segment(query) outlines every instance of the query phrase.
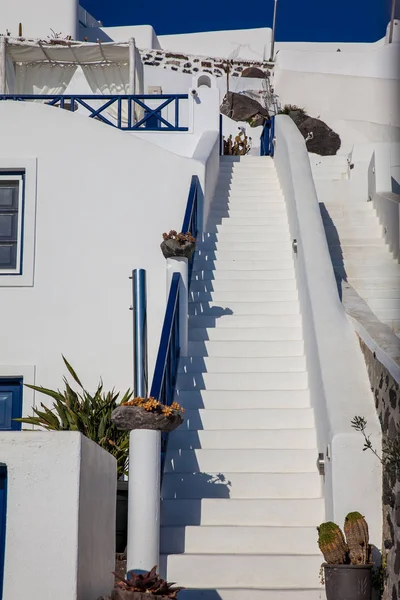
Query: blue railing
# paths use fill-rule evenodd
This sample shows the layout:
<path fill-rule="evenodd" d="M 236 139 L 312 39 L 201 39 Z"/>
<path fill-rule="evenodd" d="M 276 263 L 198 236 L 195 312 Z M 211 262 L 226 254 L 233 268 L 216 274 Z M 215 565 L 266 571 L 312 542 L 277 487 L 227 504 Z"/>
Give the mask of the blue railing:
<path fill-rule="evenodd" d="M 275 126 L 275 117 L 272 115 L 271 119 L 266 121 L 264 125 L 262 133 L 260 139 L 260 156 L 274 156 L 274 148 Z"/>
<path fill-rule="evenodd" d="M 174 397 L 180 352 L 179 323 L 180 319 L 179 308 L 179 294 L 182 293 L 181 278 L 180 273 L 174 273 L 172 278 L 157 357 L 154 372 L 150 395 L 158 400 L 163 404 L 170 406 Z M 188 232 L 196 238 L 198 231 L 198 198 L 199 182 L 198 177 L 193 175 L 191 181 L 182 229 L 184 233 Z M 162 469 L 164 463 L 168 434 L 162 434 Z M 193 256 L 188 266 L 188 273 L 189 281 L 192 267 Z"/>
<path fill-rule="evenodd" d="M 56 106 L 74 112 L 80 106 L 87 110 L 89 118 L 94 118 L 119 129 L 126 131 L 142 130 L 147 131 L 188 131 L 188 127 L 180 126 L 180 102 L 188 100 L 188 94 L 148 95 L 42 95 L 20 94 L 0 95 L 0 101 L 10 100 L 15 101 L 36 101 L 41 100 L 49 106 Z M 168 106 L 168 112 L 173 112 L 173 119 L 165 114 Z M 138 120 L 135 116 L 138 112 L 144 115 Z M 110 109 L 116 113 L 110 119 Z M 104 116 L 104 111 L 108 111 L 108 116 Z M 95 102 L 95 106 L 91 106 L 91 102 Z M 156 100 L 158 105 L 154 106 Z M 99 101 L 103 102 L 100 106 Z"/>

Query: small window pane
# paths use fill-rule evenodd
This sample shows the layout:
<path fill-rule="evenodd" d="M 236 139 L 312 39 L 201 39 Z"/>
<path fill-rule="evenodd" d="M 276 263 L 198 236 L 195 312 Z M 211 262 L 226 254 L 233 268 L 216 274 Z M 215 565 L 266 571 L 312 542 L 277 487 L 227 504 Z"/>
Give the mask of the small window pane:
<path fill-rule="evenodd" d="M 18 195 L 19 181 L 0 181 L 0 211 L 4 208 L 13 209 L 18 210 Z"/>
<path fill-rule="evenodd" d="M 0 245 L 0 269 L 15 269 L 17 265 L 17 243 L 10 245 Z"/>
<path fill-rule="evenodd" d="M 7 214 L 0 211 L 0 242 L 3 241 L 12 242 L 10 241 L 16 242 L 17 240 L 18 218 L 18 214 L 16 213 Z"/>

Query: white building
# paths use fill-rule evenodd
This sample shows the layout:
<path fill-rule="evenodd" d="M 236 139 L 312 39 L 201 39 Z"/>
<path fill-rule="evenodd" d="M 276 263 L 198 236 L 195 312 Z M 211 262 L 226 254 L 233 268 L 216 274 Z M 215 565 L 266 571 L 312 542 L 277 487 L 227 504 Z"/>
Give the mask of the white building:
<path fill-rule="evenodd" d="M 62 385 L 62 355 L 66 356 L 90 390 L 102 376 L 105 387 L 125 390 L 132 386 L 133 351 L 130 274 L 134 268 L 146 268 L 149 377 L 153 373 L 166 306 L 166 266 L 159 247 L 162 232 L 181 228 L 193 174 L 198 176 L 199 234 L 190 290 L 188 355 L 181 357 L 175 393 L 188 412 L 184 427 L 171 436 L 162 491 L 160 568 L 172 579 L 193 590 L 182 597 L 229 600 L 250 598 L 297 600 L 322 598 L 317 574 L 321 563 L 314 529 L 323 519 L 341 522 L 349 510 L 360 510 L 369 520 L 372 544 L 381 547 L 381 491 L 379 462 L 362 452 L 362 442 L 349 424 L 355 413 L 367 417 L 373 440 L 379 444 L 380 432 L 367 375 L 354 330 L 339 300 L 327 240 L 334 255 L 333 233 L 342 240 L 362 240 L 358 248 L 375 239 L 380 261 L 362 265 L 346 254 L 337 265 L 381 321 L 399 332 L 400 317 L 392 307 L 390 314 L 367 292 L 378 268 L 387 270 L 389 300 L 399 273 L 386 245 L 398 259 L 399 228 L 383 229 L 393 218 L 399 170 L 398 72 L 395 58 L 399 40 L 397 20 L 392 44 L 386 38 L 373 44 L 278 44 L 267 91 L 262 80 L 230 76 L 230 90 L 267 92 L 272 86 L 279 104 L 297 104 L 328 123 L 341 137 L 342 145 L 337 157 L 308 157 L 302 138 L 289 118 L 276 118 L 276 158 L 258 156 L 260 128 L 254 130 L 252 155 L 238 162 L 220 158 L 220 102 L 227 88 L 221 63 L 234 55 L 237 65 L 255 63 L 267 69 L 272 31 L 265 29 L 157 36 L 151 26 L 104 27 L 71 0 L 41 0 L 40 7 L 25 0 L 8 0 L 0 12 L 0 293 L 0 430 L 18 429 L 13 417 L 30 414 L 31 407 L 41 401 L 24 383 L 56 388 Z M 5 547 L 4 590 L 12 590 L 7 567 L 19 559 L 12 554 L 15 516 L 11 510 L 0 539 L 0 598 Z M 318 202 L 323 203 L 338 222 L 324 232 Z M 95 600 L 99 589 L 78 588 L 73 599 Z M 334 205 L 338 192 L 351 204 L 359 222 L 355 225 L 349 207 Z M 223 134 L 237 131 L 238 124 L 224 117 Z M 381 220 L 376 215 L 367 195 L 372 195 Z M 47 106 L 38 96 L 59 107 Z M 44 460 L 43 470 L 54 468 Z"/>

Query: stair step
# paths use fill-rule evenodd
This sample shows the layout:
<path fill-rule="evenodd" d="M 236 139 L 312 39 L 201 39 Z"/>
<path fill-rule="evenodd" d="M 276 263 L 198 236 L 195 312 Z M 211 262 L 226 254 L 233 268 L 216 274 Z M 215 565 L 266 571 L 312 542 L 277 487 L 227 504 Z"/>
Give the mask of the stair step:
<path fill-rule="evenodd" d="M 189 302 L 208 302 L 210 301 L 219 303 L 230 302 L 236 300 L 242 302 L 246 302 L 250 303 L 258 301 L 259 302 L 272 302 L 278 301 L 282 302 L 295 301 L 298 299 L 298 293 L 294 290 L 275 290 L 254 292 L 244 290 L 246 291 L 232 291 L 210 292 L 190 291 L 189 298 Z"/>
<path fill-rule="evenodd" d="M 324 588 L 312 589 L 269 589 L 250 589 L 246 588 L 227 589 L 225 588 L 197 590 L 185 589 L 179 593 L 179 600 L 326 600 Z"/>
<path fill-rule="evenodd" d="M 229 255 L 233 259 L 237 256 L 243 253 L 256 253 L 259 257 L 261 251 L 265 257 L 272 258 L 277 257 L 286 258 L 293 255 L 291 245 L 286 242 L 270 242 L 266 241 L 262 242 L 245 241 L 237 240 L 233 249 L 232 247 L 232 243 L 229 242 L 208 240 L 203 242 L 199 241 L 196 245 L 196 255 L 200 255 L 204 253 L 221 252 L 221 257 L 224 256 L 225 258 Z"/>
<path fill-rule="evenodd" d="M 335 270 L 341 277 L 349 279 L 360 278 L 382 278 L 389 277 L 400 278 L 400 270 L 399 265 L 395 264 L 369 265 L 359 265 L 355 266 L 346 264 L 343 266 L 335 266 Z M 217 273 L 217 271 L 212 271 L 212 273 Z"/>
<path fill-rule="evenodd" d="M 229 200 L 226 198 L 216 200 L 214 199 L 210 208 L 210 212 L 220 213 L 219 212 L 245 211 L 248 213 L 250 210 L 252 215 L 256 211 L 275 211 L 278 213 L 286 212 L 286 207 L 282 194 L 282 198 L 271 198 L 255 201 L 243 199 L 244 200 Z"/>
<path fill-rule="evenodd" d="M 312 508 L 323 514 L 324 502 L 321 503 L 321 476 L 317 473 L 229 473 L 208 472 L 206 473 L 164 473 L 163 478 L 162 494 L 164 509 L 164 519 L 162 511 L 162 522 L 166 525 L 258 525 L 308 525 L 314 522 Z M 278 504 L 279 500 L 290 509 L 299 511 L 299 515 L 284 515 L 279 509 Z M 221 504 L 212 505 L 207 513 L 202 511 L 206 500 L 214 500 Z M 240 508 L 255 510 L 255 514 L 238 514 Z M 260 516 L 261 508 L 269 509 L 271 513 Z M 292 504 L 287 505 L 287 500 L 293 500 Z M 237 500 L 241 501 L 243 505 L 237 505 Z M 179 514 L 179 509 L 183 510 L 184 514 Z M 175 510 L 174 499 L 178 504 Z M 249 504 L 243 502 L 249 499 Z M 261 501 L 261 505 L 256 502 Z"/>
<path fill-rule="evenodd" d="M 187 410 L 209 409 L 220 410 L 227 410 L 276 409 L 293 409 L 310 408 L 310 399 L 309 390 L 305 389 L 303 390 L 291 390 L 283 391 L 279 390 L 247 391 L 245 394 L 241 391 L 234 390 L 228 391 L 214 391 L 208 390 L 188 391 L 176 390 L 174 398 Z"/>
<path fill-rule="evenodd" d="M 255 209 L 247 207 L 242 209 L 229 207 L 219 208 L 211 207 L 209 214 L 209 218 L 216 219 L 222 218 L 237 219 L 248 218 L 257 219 L 261 218 L 284 219 L 287 223 L 287 216 L 285 204 L 279 204 L 278 207 L 270 208 L 265 205 L 261 208 Z"/>
<path fill-rule="evenodd" d="M 269 408 L 256 410 L 250 409 L 245 409 L 241 411 L 225 409 L 225 410 L 212 409 L 186 410 L 184 422 L 181 427 L 182 430 L 220 430 L 225 429 L 240 430 L 289 429 L 298 428 L 298 429 L 315 427 L 313 408 L 290 408 L 267 409 Z M 285 373 L 286 377 L 300 374 L 289 374 Z M 247 383 L 250 384 L 249 377 L 247 377 Z M 248 390 L 244 388 L 244 396 Z M 287 388 L 290 389 L 302 389 L 300 388 Z"/>
<path fill-rule="evenodd" d="M 216 555 L 184 554 L 182 555 L 160 555 L 161 571 L 166 570 L 168 580 L 177 581 L 184 587 L 208 588 L 229 587 L 235 589 L 246 586 L 248 589 L 261 587 L 278 588 L 283 586 L 296 588 L 309 587 L 316 588 L 318 585 L 321 554 L 305 556 L 291 555 Z"/>
<path fill-rule="evenodd" d="M 224 374 L 233 372 L 236 373 L 255 373 L 304 372 L 306 369 L 306 363 L 305 356 L 265 357 L 191 357 L 181 357 L 179 361 L 178 373 L 183 373 L 192 374 L 197 377 L 204 373 L 220 373 Z"/>
<path fill-rule="evenodd" d="M 222 308 L 221 303 L 211 301 L 209 302 L 192 302 L 189 303 L 189 316 L 213 316 L 218 317 L 226 315 L 280 315 L 299 314 L 299 305 L 298 301 L 294 301 L 276 302 L 272 301 L 266 302 L 230 302 L 228 306 Z"/>
<path fill-rule="evenodd" d="M 239 228 L 239 231 L 229 231 L 207 232 L 199 235 L 199 242 L 228 242 L 231 244 L 238 244 L 237 249 L 242 242 L 247 243 L 261 242 L 264 243 L 269 242 L 290 243 L 290 237 L 288 232 L 283 232 L 269 231 L 267 232 L 263 226 L 261 230 L 255 231 L 250 231 Z"/>
<path fill-rule="evenodd" d="M 205 280 L 200 278 L 196 280 L 192 278 L 190 285 L 190 291 L 213 292 L 223 292 L 227 291 L 232 292 L 243 290 L 244 286 L 247 292 L 254 292 L 255 300 L 257 297 L 257 292 L 276 291 L 297 291 L 296 281 L 294 277 L 289 279 L 263 279 L 247 280 L 245 286 L 240 279 L 227 278 L 209 279 Z"/>
<path fill-rule="evenodd" d="M 284 327 L 280 328 L 274 327 L 259 327 L 255 326 L 248 328 L 240 328 L 236 329 L 232 327 L 225 327 L 216 329 L 212 327 L 193 327 L 189 329 L 189 341 L 203 341 L 207 340 L 218 341 L 278 341 L 303 340 L 303 334 L 302 329 L 299 325 L 292 327 Z"/>
<path fill-rule="evenodd" d="M 298 314 L 268 314 L 258 315 L 256 314 L 246 315 L 224 314 L 218 317 L 209 315 L 189 317 L 189 328 L 242 328 L 265 327 L 271 327 L 275 328 L 282 327 L 301 327 L 301 316 Z"/>
<path fill-rule="evenodd" d="M 384 290 L 400 290 L 400 277 L 396 276 L 387 277 L 387 276 L 380 277 L 376 276 L 372 278 L 358 276 L 349 278 L 349 283 L 357 290 L 362 289 L 369 293 L 375 290 L 379 290 L 380 294 Z"/>
<path fill-rule="evenodd" d="M 170 434 L 168 444 L 168 451 L 175 450 L 204 449 L 223 449 L 227 450 L 236 449 L 313 449 L 317 452 L 316 433 L 314 428 L 304 429 L 299 429 L 294 428 L 276 430 L 272 429 L 258 430 L 207 430 L 191 431 L 180 429 Z"/>
<path fill-rule="evenodd" d="M 286 554 L 309 555 L 315 552 L 315 540 L 316 536 L 315 527 L 288 527 L 208 526 L 198 526 L 178 527 L 162 527 L 161 532 L 161 546 L 160 553 L 165 554 L 179 554 L 183 553 L 196 554 L 229 554 L 233 555 L 242 554 Z"/>
<path fill-rule="evenodd" d="M 201 257 L 196 257 L 193 264 L 193 272 L 208 270 L 215 271 L 225 270 L 240 271 L 245 271 L 249 270 L 253 271 L 258 270 L 291 270 L 294 277 L 294 264 L 292 258 L 287 259 L 263 260 L 259 258 L 248 260 L 207 260 Z"/>
<path fill-rule="evenodd" d="M 188 356 L 193 357 L 242 357 L 246 358 L 255 357 L 259 358 L 266 357 L 277 357 L 300 356 L 304 355 L 304 342 L 301 340 L 297 341 L 284 341 L 276 342 L 256 341 L 248 342 L 244 341 L 228 342 L 208 341 L 200 342 L 190 341 L 188 347 Z"/>
<path fill-rule="evenodd" d="M 240 189 L 236 188 L 228 189 L 216 188 L 213 202 L 217 202 L 221 201 L 228 202 L 244 201 L 253 202 L 275 202 L 283 201 L 283 195 L 280 189 L 276 188 L 277 189 L 266 188 L 265 190 L 249 189 Z"/>
<path fill-rule="evenodd" d="M 271 233 L 275 236 L 279 235 L 281 239 L 289 240 L 289 226 L 287 220 L 275 223 L 268 219 L 262 219 L 256 220 L 249 218 L 251 219 L 229 219 L 222 223 L 216 223 L 208 222 L 206 229 L 207 233 L 235 233 L 238 235 L 247 235 L 251 236 L 254 233 L 262 233 L 271 240 Z"/>
<path fill-rule="evenodd" d="M 234 270 L 220 269 L 215 271 L 209 270 L 207 271 L 193 272 L 192 281 L 217 280 L 234 280 L 234 279 L 247 281 L 250 280 L 271 280 L 275 281 L 280 280 L 294 280 L 294 269 L 276 270 L 271 269 L 267 270 Z"/>
<path fill-rule="evenodd" d="M 370 239 L 374 238 L 379 239 L 382 235 L 380 227 L 378 225 L 368 226 L 346 226 L 340 227 L 337 231 L 336 227 L 332 226 L 325 225 L 325 230 L 328 240 L 336 239 L 340 238 L 348 238 L 360 240 L 361 239 Z"/>

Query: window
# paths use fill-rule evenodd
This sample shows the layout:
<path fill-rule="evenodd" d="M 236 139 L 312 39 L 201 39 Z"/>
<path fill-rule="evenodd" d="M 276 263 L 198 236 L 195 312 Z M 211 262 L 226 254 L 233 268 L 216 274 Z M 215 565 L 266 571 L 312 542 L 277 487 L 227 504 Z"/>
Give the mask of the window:
<path fill-rule="evenodd" d="M 22 265 L 22 233 L 23 211 L 23 191 L 24 175 L 20 173 L 11 174 L 0 173 L 0 274 L 20 274 Z"/>

